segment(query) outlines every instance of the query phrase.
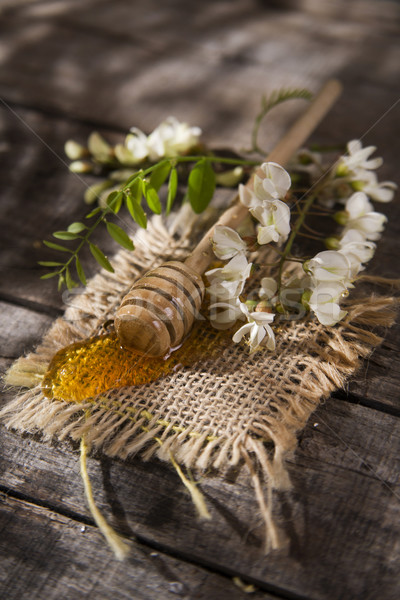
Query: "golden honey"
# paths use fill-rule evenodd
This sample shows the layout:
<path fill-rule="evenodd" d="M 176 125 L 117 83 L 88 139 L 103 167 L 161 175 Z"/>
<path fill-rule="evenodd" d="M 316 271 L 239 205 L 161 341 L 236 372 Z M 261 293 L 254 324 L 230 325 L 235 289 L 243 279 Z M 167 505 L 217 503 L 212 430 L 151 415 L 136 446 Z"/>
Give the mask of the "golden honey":
<path fill-rule="evenodd" d="M 147 384 L 178 369 L 215 356 L 230 341 L 230 336 L 225 332 L 218 332 L 212 328 L 208 321 L 201 321 L 196 324 L 188 338 L 181 347 L 163 358 L 147 357 L 122 348 L 115 333 L 96 336 L 79 343 L 75 343 L 64 348 L 55 354 L 43 379 L 42 389 L 44 396 L 72 402 L 80 402 L 114 388 Z"/>

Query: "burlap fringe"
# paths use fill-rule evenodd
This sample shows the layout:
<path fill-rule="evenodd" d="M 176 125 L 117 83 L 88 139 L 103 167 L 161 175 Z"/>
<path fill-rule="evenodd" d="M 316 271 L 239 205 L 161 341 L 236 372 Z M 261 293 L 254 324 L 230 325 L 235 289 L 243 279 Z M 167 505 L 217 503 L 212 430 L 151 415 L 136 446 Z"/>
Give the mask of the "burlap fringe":
<path fill-rule="evenodd" d="M 7 427 L 23 432 L 42 432 L 44 439 L 50 441 L 55 435 L 60 439 L 86 440 L 87 444 L 101 449 L 108 455 L 123 458 L 139 453 L 146 461 L 155 455 L 161 459 L 203 471 L 211 468 L 220 470 L 243 462 L 248 468 L 265 526 L 266 550 L 282 547 L 281 535 L 272 515 L 272 489 L 287 490 L 291 487 L 284 458 L 296 448 L 296 434 L 303 428 L 311 413 L 332 391 L 343 386 L 348 376 L 358 368 L 360 359 L 365 357 L 382 341 L 381 337 L 368 329 L 378 326 L 389 327 L 394 323 L 397 300 L 392 297 L 367 297 L 347 303 L 348 314 L 345 321 L 335 328 L 318 328 L 318 337 L 308 340 L 303 352 L 317 360 L 318 368 L 312 371 L 301 394 L 294 398 L 291 391 L 282 390 L 280 396 L 291 400 L 287 403 L 278 401 L 270 402 L 269 407 L 276 414 L 269 424 L 268 419 L 253 424 L 252 429 L 229 435 L 213 436 L 211 431 L 198 432 L 194 429 L 177 427 L 174 423 L 144 411 L 133 410 L 128 402 L 117 402 L 106 394 L 79 404 L 46 399 L 41 393 L 40 382 L 54 353 L 67 344 L 84 339 L 96 333 L 103 322 L 111 318 L 122 297 L 139 275 L 170 257 L 183 260 L 189 251 L 188 231 L 178 239 L 172 238 L 158 217 L 151 222 L 147 231 L 140 231 L 135 240 L 136 249 L 134 253 L 120 251 L 113 260 L 115 273 L 102 273 L 95 276 L 89 283 L 85 294 L 77 296 L 62 318 L 56 320 L 40 346 L 35 352 L 16 361 L 5 376 L 6 385 L 32 388 L 17 395 L 0 413 L 0 418 Z M 266 485 L 267 500 L 263 494 Z"/>

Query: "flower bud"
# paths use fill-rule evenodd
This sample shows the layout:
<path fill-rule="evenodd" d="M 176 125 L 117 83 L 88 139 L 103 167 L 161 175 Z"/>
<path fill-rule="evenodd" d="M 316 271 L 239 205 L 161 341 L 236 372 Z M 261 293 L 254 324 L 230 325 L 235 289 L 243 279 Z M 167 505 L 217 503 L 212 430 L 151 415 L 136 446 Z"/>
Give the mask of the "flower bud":
<path fill-rule="evenodd" d="M 112 156 L 113 152 L 112 148 L 104 139 L 99 133 L 93 132 L 88 139 L 88 146 L 90 153 L 94 156 L 96 160 L 102 163 L 109 161 Z"/>
<path fill-rule="evenodd" d="M 305 290 L 302 295 L 301 300 L 302 305 L 307 309 L 305 310 L 310 310 L 310 308 L 309 304 L 312 293 L 312 290 Z"/>
<path fill-rule="evenodd" d="M 338 250 L 340 246 L 339 239 L 338 237 L 333 236 L 326 238 L 324 241 L 326 248 L 330 250 Z"/>
<path fill-rule="evenodd" d="M 363 181 L 352 181 L 350 182 L 351 188 L 355 191 L 363 191 L 363 190 L 365 186 L 365 182 Z"/>
<path fill-rule="evenodd" d="M 89 155 L 87 148 L 78 143 L 73 140 L 68 140 L 65 144 L 64 149 L 65 153 L 69 159 L 74 160 L 72 161 L 78 160 L 84 158 Z"/>
<path fill-rule="evenodd" d="M 245 303 L 249 310 L 253 311 L 253 310 L 257 308 L 258 302 L 257 300 L 251 300 L 247 299 Z"/>
<path fill-rule="evenodd" d="M 82 161 L 78 160 L 71 163 L 69 167 L 69 171 L 76 173 L 88 173 L 92 172 L 93 168 L 92 164 L 90 162 L 86 161 Z"/>
<path fill-rule="evenodd" d="M 337 168 L 336 171 L 335 175 L 338 177 L 343 177 L 347 175 L 348 173 L 348 169 L 346 165 L 342 163 L 340 163 Z"/>
<path fill-rule="evenodd" d="M 271 307 L 268 302 L 269 301 L 263 300 L 259 302 L 258 302 L 255 308 L 255 312 L 266 312 L 270 313 L 272 312 Z"/>
<path fill-rule="evenodd" d="M 225 171 L 220 173 L 216 173 L 216 183 L 222 186 L 227 187 L 233 187 L 237 186 L 240 181 L 242 180 L 244 171 L 242 167 L 238 166 L 231 170 Z"/>
<path fill-rule="evenodd" d="M 338 224 L 343 226 L 347 224 L 349 217 L 347 211 L 340 211 L 336 213 L 333 216 L 334 219 Z"/>

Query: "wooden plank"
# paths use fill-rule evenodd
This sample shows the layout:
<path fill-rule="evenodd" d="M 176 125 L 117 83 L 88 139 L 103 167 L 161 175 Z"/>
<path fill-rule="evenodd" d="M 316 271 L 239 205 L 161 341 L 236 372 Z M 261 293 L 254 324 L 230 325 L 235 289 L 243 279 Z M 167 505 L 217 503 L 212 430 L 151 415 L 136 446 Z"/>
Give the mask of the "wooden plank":
<path fill-rule="evenodd" d="M 33 311 L 0 301 L 0 346 L 1 358 L 17 358 L 21 355 L 31 350 L 40 342 L 43 335 L 50 326 L 53 318 Z"/>
<path fill-rule="evenodd" d="M 172 557 L 138 543 L 133 544 L 131 555 L 124 563 L 118 562 L 105 548 L 101 534 L 93 526 L 85 525 L 72 519 L 38 506 L 0 494 L 0 591 L 6 600 L 40 600 L 44 598 L 70 600 L 90 599 L 97 600 L 121 600 L 129 598 L 140 600 L 163 600 L 181 598 L 204 600 L 215 598 L 238 600 L 243 597 L 243 592 L 229 579 Z M 258 592 L 251 596 L 256 600 L 274 600 L 270 594 Z"/>
<path fill-rule="evenodd" d="M 201 487 L 212 515 L 212 522 L 198 522 L 190 501 L 172 468 L 156 460 L 145 463 L 137 459 L 125 463 L 99 458 L 89 459 L 89 471 L 99 506 L 119 530 L 161 548 L 164 552 L 176 554 L 192 562 L 213 568 L 228 575 L 238 574 L 264 588 L 286 596 L 305 597 L 313 600 L 351 598 L 393 600 L 400 593 L 398 575 L 400 556 L 397 542 L 399 534 L 399 474 L 400 421 L 392 416 L 355 405 L 330 400 L 315 413 L 300 439 L 300 446 L 290 467 L 294 490 L 276 499 L 276 514 L 290 540 L 288 552 L 276 552 L 265 558 L 262 551 L 262 526 L 253 492 L 246 473 L 242 470 L 224 478 L 212 474 L 201 479 Z M 0 486 L 50 507 L 57 512 L 71 511 L 79 515 L 88 515 L 84 505 L 78 458 L 65 444 L 58 447 L 48 447 L 28 438 L 22 440 L 11 433 L 4 433 L 0 473 Z"/>
<path fill-rule="evenodd" d="M 249 10 L 247 2 L 235 3 L 229 16 L 212 3 L 207 3 L 207 10 L 197 8 L 198 18 L 185 19 L 186 10 L 195 10 L 196 3 L 188 3 L 184 13 L 181 4 L 165 7 L 156 1 L 152 11 L 145 7 L 141 12 L 126 1 L 113 9 L 103 2 L 92 2 L 89 7 L 66 3 L 63 12 L 57 20 L 15 14 L 5 18 L 5 42 L 7 51 L 0 79 L 6 99 L 35 105 L 85 119 L 92 119 L 125 128 L 135 124 L 148 131 L 172 111 L 180 117 L 203 127 L 211 141 L 224 139 L 241 147 L 248 142 L 251 122 L 258 109 L 261 93 L 283 86 L 309 86 L 314 90 L 331 75 L 342 77 L 354 89 L 361 85 L 397 94 L 398 47 L 383 23 L 378 28 L 376 18 L 362 25 L 357 12 L 350 21 L 326 19 L 293 11 L 267 11 L 262 6 Z M 264 141 L 279 133 L 285 118 L 277 116 Z M 127 37 L 123 35 L 127 22 L 131 34 Z M 288 107 L 286 115 L 295 114 L 296 108 Z M 22 26 L 25 32 L 23 42 L 18 34 Z M 396 6 L 392 5 L 392 15 L 396 16 Z M 384 22 L 397 23 L 394 17 Z"/>
<path fill-rule="evenodd" d="M 87 186 L 98 180 L 93 177 L 83 177 L 69 172 L 67 159 L 63 149 L 66 140 L 73 138 L 85 143 L 92 129 L 75 123 L 43 115 L 34 111 L 19 110 L 15 111 L 2 107 L 0 111 L 0 129 L 3 142 L 2 160 L 0 166 L 0 174 L 3 184 L 0 247 L 0 298 L 11 301 L 17 301 L 29 307 L 46 311 L 54 316 L 62 312 L 65 300 L 57 291 L 57 280 L 40 280 L 39 276 L 49 271 L 37 265 L 38 260 L 60 260 L 60 254 L 45 247 L 42 240 L 51 240 L 52 231 L 64 229 L 74 220 L 82 220 L 90 209 L 83 203 L 83 195 Z M 95 233 L 93 240 L 107 253 L 113 254 L 119 247 L 104 233 Z M 99 268 L 88 251 L 83 254 L 88 277 Z M 134 222 L 122 213 L 125 228 L 132 233 L 135 229 Z M 108 131 L 108 139 L 123 140 L 123 135 L 114 136 Z"/>
<path fill-rule="evenodd" d="M 360 370 L 349 382 L 347 390 L 350 394 L 352 399 L 365 405 L 390 412 L 395 415 L 400 416 L 399 390 L 400 376 L 400 360 L 399 356 L 400 334 L 400 328 L 397 324 L 394 329 L 386 337 L 383 343 L 372 355 L 368 360 L 364 361 Z"/>

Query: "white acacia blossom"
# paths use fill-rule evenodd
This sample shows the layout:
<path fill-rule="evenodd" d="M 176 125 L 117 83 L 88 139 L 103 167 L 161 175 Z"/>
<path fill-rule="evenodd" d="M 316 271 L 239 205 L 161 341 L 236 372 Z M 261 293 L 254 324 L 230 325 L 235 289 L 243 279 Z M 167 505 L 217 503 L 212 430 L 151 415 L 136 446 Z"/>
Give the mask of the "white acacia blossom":
<path fill-rule="evenodd" d="M 319 253 L 313 258 L 306 263 L 305 268 L 311 274 L 313 281 L 317 284 L 322 282 L 326 283 L 337 282 L 345 286 L 350 287 L 353 276 L 351 263 L 347 256 L 339 251 L 331 250 L 327 250 Z"/>
<path fill-rule="evenodd" d="M 335 281 L 330 282 L 322 282 L 315 286 L 312 292 L 309 302 L 310 309 L 314 312 L 319 322 L 324 325 L 332 326 L 339 322 L 347 313 L 340 308 L 339 303 L 342 296 L 347 293 L 346 288 L 341 282 Z"/>
<path fill-rule="evenodd" d="M 277 291 L 278 285 L 277 281 L 270 277 L 263 277 L 260 282 L 261 286 L 259 290 L 258 295 L 260 299 L 270 299 L 274 297 Z"/>
<path fill-rule="evenodd" d="M 390 202 L 393 198 L 397 186 L 394 182 L 388 181 L 379 182 L 376 174 L 372 171 L 365 171 L 365 172 L 357 174 L 358 179 L 354 181 L 354 186 L 358 188 L 374 201 L 385 203 Z"/>
<path fill-rule="evenodd" d="M 352 229 L 348 229 L 338 242 L 338 250 L 347 257 L 351 264 L 353 278 L 360 271 L 364 269 L 363 264 L 367 263 L 373 257 L 376 247 L 375 243 L 366 240 L 360 231 Z"/>
<path fill-rule="evenodd" d="M 285 169 L 278 164 L 273 162 L 267 162 L 262 164 L 254 178 L 254 185 L 252 190 L 245 186 L 239 184 L 239 195 L 241 203 L 251 209 L 262 206 L 271 201 L 285 198 L 286 195 L 291 185 L 291 178 Z"/>
<path fill-rule="evenodd" d="M 252 264 L 248 262 L 246 257 L 242 252 L 235 256 L 223 267 L 213 269 L 204 273 L 210 282 L 210 285 L 207 290 L 213 300 L 230 300 L 240 295 L 244 288 L 245 280 L 249 277 Z"/>
<path fill-rule="evenodd" d="M 209 306 L 209 318 L 214 328 L 222 330 L 227 329 L 234 325 L 239 319 L 243 319 L 244 317 L 243 313 L 240 307 L 241 303 L 238 297 L 234 297 L 222 302 L 222 301 L 214 303 Z"/>
<path fill-rule="evenodd" d="M 245 303 L 240 303 L 240 310 L 246 318 L 248 322 L 237 330 L 231 339 L 236 343 L 240 342 L 244 336 L 249 335 L 248 344 L 252 353 L 258 350 L 262 345 L 266 346 L 268 350 L 275 350 L 275 335 L 269 324 L 273 322 L 275 315 L 271 313 L 263 312 L 249 312 L 248 308 Z"/>
<path fill-rule="evenodd" d="M 174 117 L 170 116 L 155 129 L 147 138 L 147 146 L 150 160 L 154 161 L 164 157 L 172 157 L 185 152 L 198 143 L 201 133 L 201 129 L 197 127 L 191 127 L 186 123 L 180 122 Z"/>
<path fill-rule="evenodd" d="M 130 133 L 126 136 L 124 144 L 117 144 L 114 149 L 115 154 L 118 160 L 123 164 L 129 166 L 139 164 L 147 159 L 154 162 L 166 157 L 173 157 L 186 152 L 191 148 L 198 144 L 201 133 L 201 129 L 197 127 L 191 127 L 186 123 L 178 121 L 175 117 L 170 116 L 163 122 L 148 136 L 139 129 L 135 127 L 130 128 Z"/>
<path fill-rule="evenodd" d="M 215 228 L 212 240 L 214 254 L 221 260 L 227 260 L 234 257 L 237 254 L 246 250 L 247 246 L 238 233 L 229 227 L 218 225 Z"/>
<path fill-rule="evenodd" d="M 286 240 L 290 231 L 290 210 L 287 204 L 279 200 L 265 201 L 264 204 L 250 209 L 250 213 L 254 216 L 259 223 L 258 230 L 257 240 L 260 245 L 266 244 L 272 242 L 282 243 Z"/>
<path fill-rule="evenodd" d="M 375 146 L 370 146 L 363 148 L 360 140 L 353 140 L 347 143 L 347 154 L 341 157 L 336 171 L 340 175 L 352 174 L 356 175 L 361 171 L 378 169 L 383 163 L 382 158 L 378 157 L 370 159 L 370 156 L 375 152 L 376 148 Z"/>
<path fill-rule="evenodd" d="M 386 216 L 373 210 L 373 206 L 368 199 L 364 192 L 355 192 L 347 201 L 345 207 L 348 217 L 344 233 L 350 230 L 358 230 L 364 237 L 364 239 L 373 241 L 380 239 L 384 226 L 387 220 Z"/>

